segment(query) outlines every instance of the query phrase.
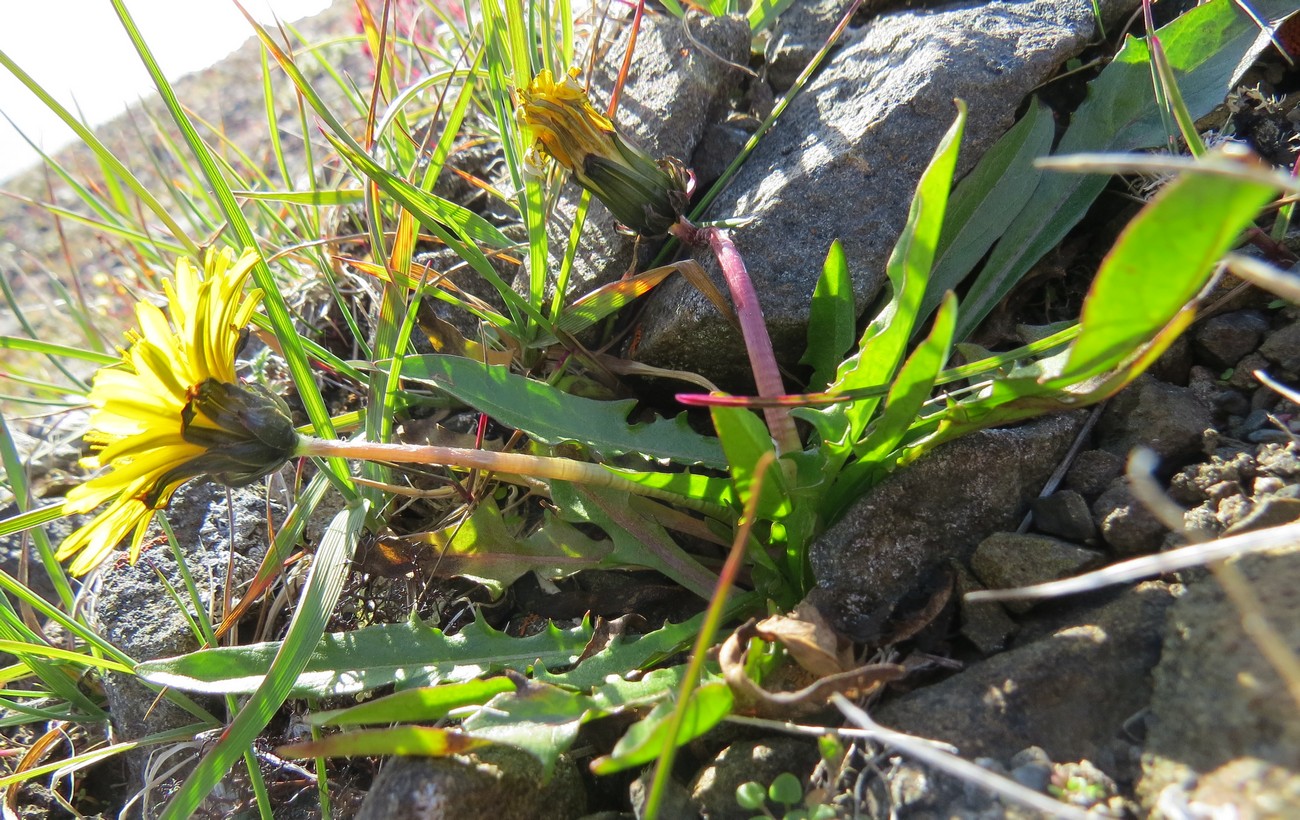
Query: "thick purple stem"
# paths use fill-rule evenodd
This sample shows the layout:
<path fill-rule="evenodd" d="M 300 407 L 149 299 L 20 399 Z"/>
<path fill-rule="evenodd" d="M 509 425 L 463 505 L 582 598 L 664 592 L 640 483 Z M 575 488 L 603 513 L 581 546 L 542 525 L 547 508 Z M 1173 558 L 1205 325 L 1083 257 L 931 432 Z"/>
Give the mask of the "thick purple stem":
<path fill-rule="evenodd" d="M 717 258 L 734 303 L 759 396 L 765 398 L 775 398 L 785 395 L 785 389 L 756 292 L 741 256 L 726 230 L 712 227 L 698 228 L 683 220 L 673 227 L 672 233 L 685 243 L 691 245 L 708 244 Z M 786 407 L 769 407 L 762 410 L 779 454 L 799 451 L 801 445 L 793 419 Z"/>

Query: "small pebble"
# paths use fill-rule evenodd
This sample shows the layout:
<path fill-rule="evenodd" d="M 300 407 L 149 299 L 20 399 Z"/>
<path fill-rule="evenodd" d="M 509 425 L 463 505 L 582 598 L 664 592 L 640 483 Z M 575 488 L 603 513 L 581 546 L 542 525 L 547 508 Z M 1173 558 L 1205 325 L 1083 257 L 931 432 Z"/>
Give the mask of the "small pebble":
<path fill-rule="evenodd" d="M 1258 496 L 1276 492 L 1286 486 L 1285 482 L 1281 479 L 1273 476 L 1257 476 L 1254 482 L 1253 488 L 1253 495 Z"/>

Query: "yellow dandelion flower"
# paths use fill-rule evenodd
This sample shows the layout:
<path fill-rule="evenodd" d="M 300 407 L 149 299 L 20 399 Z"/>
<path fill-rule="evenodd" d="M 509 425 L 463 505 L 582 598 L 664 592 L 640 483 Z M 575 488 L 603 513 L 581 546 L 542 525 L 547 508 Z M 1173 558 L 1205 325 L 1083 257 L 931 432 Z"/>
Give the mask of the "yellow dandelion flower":
<path fill-rule="evenodd" d="M 208 251 L 202 273 L 188 258 L 178 259 L 174 282 L 164 283 L 167 311 L 144 301 L 135 306 L 138 327 L 129 331 L 121 362 L 96 373 L 89 399 L 94 409 L 85 438 L 93 454 L 82 460 L 86 467 L 108 469 L 70 491 L 63 507 L 64 513 L 87 513 L 108 502 L 109 506 L 63 541 L 57 553 L 59 561 L 75 555 L 70 571 L 80 576 L 97 566 L 132 531 L 131 560 L 138 558 L 142 539 L 156 511 L 165 507 L 176 490 L 191 478 L 204 474 L 232 487 L 243 485 L 271 473 L 293 454 L 298 442 L 284 401 L 260 385 L 238 383 L 234 363 L 243 332 L 261 298 L 257 289 L 244 299 L 241 292 L 258 256 L 250 248 L 236 261 L 231 251 Z"/>
<path fill-rule="evenodd" d="M 610 120 L 596 111 L 578 80 L 578 70 L 573 68 L 563 80 L 555 82 L 549 70 L 540 71 L 527 88 L 519 89 L 519 118 L 535 137 L 534 151 L 545 152 L 572 174 L 575 180 L 603 202 L 620 222 L 639 233 L 649 236 L 664 235 L 685 212 L 689 197 L 689 175 L 680 162 L 672 159 L 656 161 L 621 134 Z"/>

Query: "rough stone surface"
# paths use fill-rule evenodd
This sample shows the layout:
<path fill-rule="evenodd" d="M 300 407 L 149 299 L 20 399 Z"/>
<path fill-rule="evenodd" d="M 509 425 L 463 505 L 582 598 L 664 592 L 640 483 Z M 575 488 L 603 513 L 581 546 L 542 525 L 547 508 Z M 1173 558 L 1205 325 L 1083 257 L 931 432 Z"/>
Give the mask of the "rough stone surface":
<path fill-rule="evenodd" d="M 1244 416 L 1251 411 L 1249 399 L 1241 392 L 1220 379 L 1221 371 L 1198 365 L 1190 369 L 1188 386 L 1199 402 L 1214 414 L 1216 422 L 1230 416 Z"/>
<path fill-rule="evenodd" d="M 854 295 L 859 310 L 864 310 L 885 282 L 884 265 L 906 218 L 915 185 L 938 140 L 955 118 L 954 97 L 966 100 L 970 111 L 958 171 L 963 174 L 1011 124 L 1024 95 L 1048 78 L 1062 62 L 1077 54 L 1093 36 L 1095 22 L 1091 3 L 1083 1 L 1031 0 L 885 12 L 852 35 L 791 106 L 709 211 L 709 218 L 746 218 L 747 224 L 733 235 L 756 286 L 776 351 L 790 363 L 804 350 L 811 294 L 831 241 L 841 239 L 854 277 Z M 682 280 L 671 280 L 659 288 L 646 305 L 638 358 L 657 366 L 701 372 L 721 384 L 747 384 L 746 358 L 738 338 L 708 301 Z M 705 267 L 716 268 L 709 254 L 698 255 Z"/>
<path fill-rule="evenodd" d="M 157 576 L 161 573 L 183 597 L 185 585 L 158 523 L 151 525 L 139 562 L 131 566 L 124 551 L 114 554 L 103 565 L 94 583 L 91 614 L 99 633 L 138 662 L 183 654 L 198 649 L 198 642 L 182 612 Z M 206 606 L 213 596 L 221 596 L 233 545 L 234 582 L 237 590 L 253 575 L 266 549 L 266 501 L 259 489 L 245 488 L 230 490 L 233 506 L 227 506 L 226 488 L 207 482 L 186 484 L 174 497 L 167 513 L 190 572 Z M 194 723 L 195 717 L 130 676 L 106 672 L 103 685 L 113 723 L 122 741 Z M 127 755 L 134 778 L 143 784 L 151 749 Z M 229 521 L 233 510 L 235 525 L 234 539 L 229 536 Z"/>
<path fill-rule="evenodd" d="M 842 0 L 808 0 L 793 4 L 782 13 L 773 27 L 765 51 L 767 80 L 777 92 L 786 92 L 829 37 L 848 5 Z"/>
<path fill-rule="evenodd" d="M 1200 778 L 1187 803 L 1200 811 L 1218 809 L 1218 816 L 1261 817 L 1300 817 L 1300 776 L 1293 767 L 1278 766 L 1255 758 L 1239 758 Z"/>
<path fill-rule="evenodd" d="M 1104 555 L 1048 536 L 1004 532 L 993 534 L 979 543 L 971 559 L 971 566 L 977 577 L 990 588 L 1001 589 L 1025 586 L 1059 579 L 1100 564 L 1104 559 Z M 1028 611 L 1036 601 L 1006 601 L 1007 608 L 1018 613 Z"/>
<path fill-rule="evenodd" d="M 1098 498 L 1092 507 L 1093 516 L 1105 542 L 1121 555 L 1127 556 L 1147 553 L 1158 549 L 1166 531 L 1165 526 L 1149 512 L 1133 494 L 1128 485 L 1127 479 L 1121 478 L 1115 480 L 1110 488 Z"/>
<path fill-rule="evenodd" d="M 496 820 L 567 820 L 582 815 L 586 807 L 586 795 L 575 765 L 567 757 L 560 757 L 549 780 L 544 778 L 541 763 L 527 752 L 506 746 L 492 746 L 468 755 L 459 755 L 443 758 L 395 757 L 388 760 L 373 783 L 357 815 L 357 820 L 436 820 L 457 818 L 492 818 Z"/>
<path fill-rule="evenodd" d="M 1300 498 L 1286 497 L 1268 497 L 1259 501 L 1244 518 L 1234 524 L 1224 534 L 1229 536 L 1251 531 L 1281 526 L 1300 520 Z"/>
<path fill-rule="evenodd" d="M 1197 326 L 1194 333 L 1194 340 L 1197 354 L 1210 365 L 1223 369 L 1234 367 L 1242 358 L 1256 349 L 1269 326 L 1268 319 L 1258 310 L 1240 310 L 1214 316 Z"/>
<path fill-rule="evenodd" d="M 618 127 L 653 157 L 673 157 L 689 161 L 708 124 L 719 119 L 715 114 L 741 80 L 741 72 L 727 62 L 747 64 L 750 31 L 744 17 L 693 18 L 689 35 L 714 53 L 709 55 L 687 37 L 680 22 L 673 17 L 644 16 L 631 69 L 620 97 L 616 120 Z M 615 219 L 602 203 L 593 198 L 584 225 L 583 238 L 575 258 L 570 286 L 578 295 L 625 275 L 631 268 L 636 240 L 617 231 Z M 553 268 L 559 270 L 582 190 L 571 181 L 566 184 L 548 226 Z M 628 37 L 626 27 L 598 64 L 592 83 L 593 104 L 604 112 L 625 52 Z M 526 288 L 527 272 L 515 284 Z M 650 243 L 643 240 L 641 244 L 648 250 Z"/>
<path fill-rule="evenodd" d="M 1017 624 L 1007 613 L 1002 604 L 995 602 L 967 602 L 964 597 L 968 593 L 986 588 L 971 572 L 958 562 L 954 562 L 956 578 L 955 591 L 956 598 L 960 603 L 959 633 L 974 645 L 983 655 L 987 656 L 1003 650 L 1018 628 Z"/>
<path fill-rule="evenodd" d="M 1240 389 L 1253 390 L 1260 385 L 1253 371 L 1261 369 L 1267 371 L 1269 367 L 1269 361 L 1255 351 L 1248 354 L 1238 361 L 1229 382 L 1233 386 Z"/>
<path fill-rule="evenodd" d="M 1017 428 L 981 431 L 950 443 L 882 482 L 811 547 L 811 562 L 818 582 L 817 605 L 848 635 L 863 641 L 877 637 L 894 608 L 952 560 L 966 560 L 980 540 L 992 532 L 1013 528 L 1065 454 L 1082 421 L 1074 414 L 1049 417 Z"/>
<path fill-rule="evenodd" d="M 1161 381 L 1172 384 L 1186 386 L 1188 382 L 1189 371 L 1193 363 L 1193 355 L 1192 346 L 1186 334 L 1177 338 L 1148 370 L 1150 374 Z"/>
<path fill-rule="evenodd" d="M 736 788 L 745 782 L 756 781 L 766 786 L 780 774 L 788 772 L 806 780 L 819 758 L 815 746 L 804 739 L 777 736 L 771 738 L 733 743 L 725 749 L 698 774 L 691 788 L 691 799 L 702 817 L 712 820 L 747 820 L 754 812 L 742 808 L 736 801 Z"/>
<path fill-rule="evenodd" d="M 1196 397 L 1192 390 L 1163 383 L 1144 375 L 1109 402 L 1097 426 L 1098 442 L 1102 448 L 1125 458 L 1134 447 L 1144 446 L 1154 451 L 1161 459 L 1163 465 L 1176 468 L 1202 455 L 1202 435 L 1213 426 L 1213 420 L 1208 410 Z"/>
<path fill-rule="evenodd" d="M 1073 490 L 1062 490 L 1044 498 L 1036 499 L 1033 504 L 1033 526 L 1041 532 L 1079 543 L 1083 543 L 1096 538 L 1097 532 L 1087 502 L 1081 494 Z"/>
<path fill-rule="evenodd" d="M 1270 369 L 1270 374 L 1275 378 L 1293 378 L 1300 374 L 1300 321 L 1271 333 L 1260 346 L 1259 353 L 1276 367 Z"/>
<path fill-rule="evenodd" d="M 1107 489 L 1113 481 L 1124 472 L 1124 457 L 1104 450 L 1087 450 L 1078 454 L 1066 475 L 1064 485 L 1066 489 L 1075 491 L 1087 498 L 1095 498 Z"/>
<path fill-rule="evenodd" d="M 981 662 L 944 681 L 883 703 L 874 714 L 882 725 L 955 744 L 964 757 L 988 756 L 1006 759 L 1028 746 L 1041 746 L 1053 760 L 1113 760 L 1110 746 L 1127 720 L 1146 705 L 1150 691 L 1149 673 L 1160 657 L 1160 627 L 1172 596 L 1165 585 L 1150 583 L 1123 593 L 1109 602 L 1071 615 L 1067 624 L 1038 639 Z"/>
<path fill-rule="evenodd" d="M 1193 584 L 1170 611 L 1163 653 L 1154 675 L 1154 686 L 1139 794 L 1147 804 L 1156 800 L 1166 787 L 1183 783 L 1190 775 L 1207 774 L 1233 762 L 1254 759 L 1285 770 L 1292 784 L 1300 772 L 1300 713 L 1284 681 L 1241 627 L 1241 613 L 1212 578 L 1206 577 Z M 1300 650 L 1300 548 L 1263 555 L 1247 556 L 1232 562 L 1244 576 L 1260 603 L 1261 613 L 1293 652 Z M 1244 812 L 1250 807 L 1242 798 L 1228 799 Z"/>

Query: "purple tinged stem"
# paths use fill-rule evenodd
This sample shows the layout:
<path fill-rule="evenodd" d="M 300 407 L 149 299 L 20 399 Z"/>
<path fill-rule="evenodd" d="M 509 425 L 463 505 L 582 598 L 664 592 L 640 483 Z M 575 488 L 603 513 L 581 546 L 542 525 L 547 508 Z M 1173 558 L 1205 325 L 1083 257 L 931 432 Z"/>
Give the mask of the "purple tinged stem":
<path fill-rule="evenodd" d="M 670 231 L 687 245 L 708 245 L 716 256 L 733 300 L 759 396 L 763 398 L 776 398 L 786 394 L 783 382 L 756 292 L 743 260 L 726 230 L 712 227 L 696 227 L 683 219 Z M 763 408 L 765 419 L 779 455 L 800 450 L 801 444 L 793 419 L 785 406 Z"/>

